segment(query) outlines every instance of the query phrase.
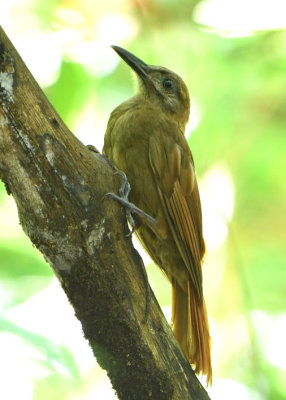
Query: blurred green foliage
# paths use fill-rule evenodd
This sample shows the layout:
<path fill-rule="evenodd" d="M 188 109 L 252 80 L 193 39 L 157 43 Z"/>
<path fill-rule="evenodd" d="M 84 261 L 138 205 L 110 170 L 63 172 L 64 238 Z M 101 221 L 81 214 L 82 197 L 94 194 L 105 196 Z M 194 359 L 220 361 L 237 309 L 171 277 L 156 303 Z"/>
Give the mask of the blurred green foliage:
<path fill-rule="evenodd" d="M 277 400 L 286 398 L 285 367 L 270 362 L 262 332 L 256 326 L 253 311 L 258 310 L 269 316 L 285 315 L 286 301 L 285 242 L 286 182 L 284 178 L 286 167 L 286 73 L 286 30 L 261 31 L 245 37 L 224 37 L 198 24 L 192 19 L 192 12 L 199 1 L 182 1 L 179 7 L 177 1 L 151 1 L 141 2 L 122 2 L 121 14 L 132 18 L 137 27 L 136 33 L 123 43 L 115 43 L 126 47 L 148 63 L 163 65 L 175 71 L 183 77 L 189 87 L 192 101 L 199 112 L 199 124 L 191 135 L 190 142 L 199 179 L 215 165 L 224 165 L 232 177 L 234 188 L 234 214 L 228 225 L 228 238 L 222 250 L 226 263 L 220 286 L 217 290 L 219 297 L 211 299 L 209 307 L 211 320 L 222 327 L 221 346 L 216 353 L 214 381 L 219 378 L 238 380 L 254 391 L 259 399 Z M 115 70 L 100 74 L 92 74 L 80 60 L 76 62 L 65 54 L 56 81 L 45 89 L 50 100 L 71 130 L 87 104 L 92 104 L 96 113 L 107 122 L 108 116 L 112 109 L 133 93 L 129 69 L 121 62 Z M 13 239 L 9 240 L 2 234 L 0 244 L 0 276 L 2 287 L 10 293 L 13 285 L 13 296 L 4 302 L 3 311 L 16 306 L 47 286 L 52 276 L 51 270 L 37 254 L 34 248 Z M 55 373 L 35 384 L 35 398 L 70 398 L 69 381 Z M 42 8 L 40 1 L 35 1 L 33 11 L 41 26 L 49 30 L 55 21 L 57 9 L 65 6 L 59 1 L 50 2 L 48 8 Z M 170 289 L 161 274 L 151 266 L 148 270 L 150 274 L 150 280 L 162 306 L 170 303 Z M 88 12 L 95 17 L 94 25 L 98 25 L 105 14 L 111 12 L 114 2 L 106 2 L 106 11 L 102 5 L 98 18 L 96 13 L 98 4 L 74 2 L 74 10 L 88 20 Z M 79 376 L 72 357 L 63 349 L 58 357 L 51 347 L 51 343 L 41 342 L 43 353 L 48 352 L 70 371 L 72 376 Z M 247 333 L 237 346 L 224 345 L 224 340 L 235 331 L 239 337 L 241 325 L 245 325 Z M 3 319 L 0 323 L 0 330 L 10 332 L 12 325 Z M 40 339 L 29 332 L 29 343 L 38 348 Z M 4 186 L 0 184 L 0 208 L 5 199 Z M 22 331 L 13 328 L 14 334 L 23 335 Z M 43 393 L 49 388 L 50 397 L 44 397 Z M 239 321 L 238 325 L 231 325 L 230 320 Z M 280 334 L 280 345 L 286 347 Z M 90 24 L 86 29 L 92 31 Z"/>

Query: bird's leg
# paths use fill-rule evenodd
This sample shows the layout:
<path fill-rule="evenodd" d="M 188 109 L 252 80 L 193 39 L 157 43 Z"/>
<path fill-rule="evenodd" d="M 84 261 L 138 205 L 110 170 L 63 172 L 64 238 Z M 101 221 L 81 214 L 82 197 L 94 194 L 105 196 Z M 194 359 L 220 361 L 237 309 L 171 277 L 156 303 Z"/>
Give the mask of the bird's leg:
<path fill-rule="evenodd" d="M 136 206 L 128 200 L 128 198 L 131 188 L 127 178 L 123 171 L 118 171 L 114 174 L 118 174 L 122 176 L 122 184 L 119 190 L 120 197 L 113 193 L 107 193 L 106 196 L 110 197 L 117 201 L 126 208 L 127 217 L 132 229 L 128 236 L 132 234 L 135 230 L 135 222 L 132 214 L 136 214 L 143 219 L 146 224 L 154 231 L 156 231 L 156 220 L 152 217 Z"/>

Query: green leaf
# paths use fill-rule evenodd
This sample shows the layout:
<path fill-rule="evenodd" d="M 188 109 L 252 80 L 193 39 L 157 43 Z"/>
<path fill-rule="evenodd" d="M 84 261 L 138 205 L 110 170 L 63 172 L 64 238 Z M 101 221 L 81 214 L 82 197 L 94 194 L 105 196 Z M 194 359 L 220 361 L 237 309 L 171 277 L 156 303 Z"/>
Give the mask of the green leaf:
<path fill-rule="evenodd" d="M 77 364 L 76 364 L 72 354 L 70 352 L 65 346 L 60 345 L 56 345 L 51 341 L 47 338 L 39 334 L 34 333 L 18 326 L 7 319 L 3 318 L 0 318 L 0 332 L 7 332 L 15 335 L 21 338 L 28 344 L 32 347 L 37 350 L 43 355 L 43 360 L 40 361 L 52 372 L 56 372 L 59 373 L 59 369 L 55 366 L 58 364 L 67 371 L 70 377 L 76 380 L 80 380 L 80 376 Z"/>
<path fill-rule="evenodd" d="M 3 297 L 2 302 L 2 308 L 7 309 L 13 307 L 25 301 L 35 294 L 48 286 L 53 276 L 52 270 L 46 262 L 43 259 L 38 251 L 31 246 L 27 246 L 26 241 L 14 241 L 13 243 L 9 242 L 4 243 L 0 243 L 0 278 L 2 286 Z M 17 247 L 15 246 L 17 242 Z"/>

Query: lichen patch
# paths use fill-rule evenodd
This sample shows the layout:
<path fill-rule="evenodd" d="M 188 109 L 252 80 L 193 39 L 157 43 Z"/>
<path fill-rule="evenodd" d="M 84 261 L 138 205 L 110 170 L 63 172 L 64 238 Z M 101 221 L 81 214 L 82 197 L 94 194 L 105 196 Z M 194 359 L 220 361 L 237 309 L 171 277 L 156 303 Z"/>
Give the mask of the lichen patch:
<path fill-rule="evenodd" d="M 9 102 L 13 101 L 13 75 L 6 72 L 0 72 L 0 85 L 3 91 L 6 98 Z"/>
<path fill-rule="evenodd" d="M 101 221 L 96 224 L 95 224 L 94 228 L 90 233 L 87 239 L 87 250 L 89 255 L 90 255 L 94 254 L 95 250 L 100 247 L 105 233 L 105 219 L 104 217 Z"/>

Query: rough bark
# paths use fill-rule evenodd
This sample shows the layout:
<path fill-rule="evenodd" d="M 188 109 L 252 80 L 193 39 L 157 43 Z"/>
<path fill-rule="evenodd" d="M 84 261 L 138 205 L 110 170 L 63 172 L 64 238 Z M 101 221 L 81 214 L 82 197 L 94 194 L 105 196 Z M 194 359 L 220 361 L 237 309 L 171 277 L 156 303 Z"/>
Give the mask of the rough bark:
<path fill-rule="evenodd" d="M 210 399 L 182 354 L 152 292 L 147 320 L 145 316 L 148 293 L 142 260 L 132 245 L 124 212 L 116 202 L 104 196 L 108 192 L 118 192 L 121 180 L 110 163 L 101 155 L 86 148 L 67 128 L 31 75 L 4 33 L 0 29 L 0 176 L 8 191 L 15 199 L 22 228 L 53 269 L 60 282 L 82 325 L 84 333 L 100 365 L 105 369 L 120 399 L 185 399 Z"/>

